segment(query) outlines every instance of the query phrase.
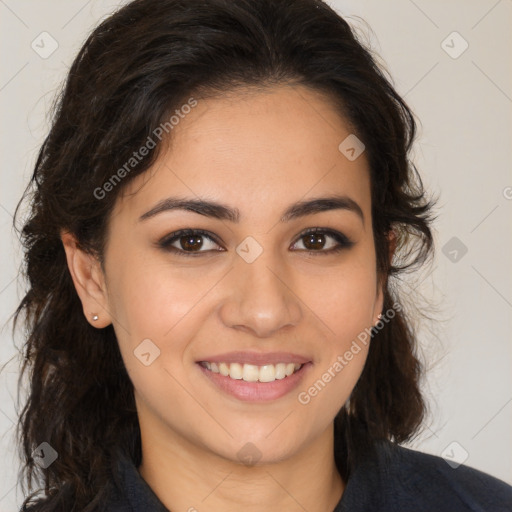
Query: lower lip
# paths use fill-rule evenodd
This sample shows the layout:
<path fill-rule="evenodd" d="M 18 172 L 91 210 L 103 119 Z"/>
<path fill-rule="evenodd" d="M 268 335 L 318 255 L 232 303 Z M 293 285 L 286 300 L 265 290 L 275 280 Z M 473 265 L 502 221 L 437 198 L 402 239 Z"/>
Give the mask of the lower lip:
<path fill-rule="evenodd" d="M 258 382 L 247 382 L 241 379 L 232 379 L 219 373 L 215 373 L 205 368 L 201 364 L 196 363 L 205 376 L 219 388 L 226 393 L 242 401 L 250 401 L 255 402 L 276 400 L 288 394 L 299 385 L 312 363 L 308 362 L 290 376 L 281 379 L 266 383 Z"/>

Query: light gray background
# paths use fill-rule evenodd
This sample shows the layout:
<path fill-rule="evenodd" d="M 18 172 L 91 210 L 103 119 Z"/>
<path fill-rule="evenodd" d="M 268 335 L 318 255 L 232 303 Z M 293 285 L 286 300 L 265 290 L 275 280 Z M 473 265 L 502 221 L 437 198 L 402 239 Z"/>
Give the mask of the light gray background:
<path fill-rule="evenodd" d="M 403 285 L 407 296 L 409 287 L 418 288 L 425 299 L 418 304 L 434 302 L 434 321 L 421 327 L 420 335 L 423 355 L 429 362 L 430 371 L 423 387 L 431 405 L 431 416 L 422 434 L 411 447 L 448 458 L 453 463 L 467 456 L 465 463 L 512 483 L 511 441 L 512 405 L 511 366 L 512 291 L 511 280 L 512 242 L 511 110 L 512 96 L 511 78 L 512 58 L 512 0 L 405 0 L 389 1 L 333 0 L 328 2 L 360 30 L 382 57 L 399 91 L 406 99 L 422 123 L 414 157 L 427 186 L 441 197 L 436 231 L 437 257 L 416 279 Z M 0 363 L 6 363 L 14 354 L 9 319 L 22 295 L 23 283 L 17 278 L 21 254 L 11 228 L 14 209 L 31 172 L 38 149 L 48 129 L 47 113 L 56 90 L 90 29 L 121 3 L 103 0 L 21 0 L 0 0 L 1 74 L 0 78 L 1 136 L 0 238 L 2 242 L 0 284 Z M 14 435 L 17 360 L 12 360 L 0 375 L 0 511 L 16 512 L 23 498 L 20 486 L 16 488 L 18 466 Z M 31 48 L 31 42 L 43 47 L 40 34 L 46 30 L 58 44 L 56 51 L 44 60 Z M 460 56 L 465 40 L 469 46 Z M 46 38 L 44 48 L 48 51 L 50 42 Z M 461 243 L 468 249 L 462 254 Z M 372 34 L 361 18 L 372 28 Z"/>

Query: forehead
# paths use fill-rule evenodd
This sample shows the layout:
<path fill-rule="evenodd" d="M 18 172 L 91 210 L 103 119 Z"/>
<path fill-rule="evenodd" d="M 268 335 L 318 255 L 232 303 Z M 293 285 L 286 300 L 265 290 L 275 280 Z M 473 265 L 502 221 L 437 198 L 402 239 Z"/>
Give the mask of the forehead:
<path fill-rule="evenodd" d="M 370 204 L 370 190 L 368 165 L 365 153 L 351 161 L 340 149 L 340 144 L 352 135 L 352 128 L 326 96 L 301 86 L 281 86 L 266 90 L 233 92 L 228 95 L 212 98 L 196 98 L 197 105 L 179 118 L 179 122 L 172 129 L 170 143 L 150 170 L 131 181 L 117 202 L 116 212 L 123 215 L 140 216 L 147 208 L 168 196 L 177 196 L 220 200 L 239 209 L 242 222 L 250 212 L 253 217 L 264 216 L 275 208 L 282 209 L 291 203 L 310 197 L 336 193 L 350 196 L 369 212 Z"/>

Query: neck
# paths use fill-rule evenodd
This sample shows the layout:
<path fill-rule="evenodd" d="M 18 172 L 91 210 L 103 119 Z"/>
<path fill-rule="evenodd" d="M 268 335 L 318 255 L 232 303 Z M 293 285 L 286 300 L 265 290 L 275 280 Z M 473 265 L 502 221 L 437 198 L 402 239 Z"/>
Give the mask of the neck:
<path fill-rule="evenodd" d="M 241 510 L 248 512 L 260 512 L 263 506 L 266 512 L 288 511 L 331 512 L 339 501 L 345 486 L 336 468 L 333 447 L 333 430 L 332 425 L 309 445 L 302 448 L 288 459 L 250 466 L 221 457 L 204 447 L 199 447 L 176 433 L 167 431 L 165 436 L 159 435 L 151 428 L 141 425 L 142 445 L 142 463 L 138 469 L 141 475 L 168 510 L 198 512 L 205 510 L 216 512 L 233 512 Z"/>

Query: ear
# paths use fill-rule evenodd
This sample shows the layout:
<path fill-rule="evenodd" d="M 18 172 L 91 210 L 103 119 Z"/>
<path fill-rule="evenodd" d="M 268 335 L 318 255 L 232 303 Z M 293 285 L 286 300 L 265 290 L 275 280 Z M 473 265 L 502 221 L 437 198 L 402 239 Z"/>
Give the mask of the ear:
<path fill-rule="evenodd" d="M 61 232 L 61 239 L 65 250 L 68 267 L 76 290 L 82 303 L 84 314 L 86 318 L 94 327 L 101 328 L 108 326 L 111 322 L 111 316 L 109 312 L 107 290 L 105 282 L 104 274 L 99 261 L 95 256 L 84 251 L 78 246 L 75 236 L 68 232 Z"/>
<path fill-rule="evenodd" d="M 374 317 L 373 326 L 379 321 L 381 313 L 383 309 L 384 303 L 384 290 L 387 285 L 387 275 L 381 276 L 378 280 L 377 298 L 376 299 L 374 311 Z M 388 259 L 389 265 L 391 265 L 392 261 L 397 245 L 397 234 L 392 227 L 389 231 L 387 236 L 388 240 L 388 248 L 389 246 Z"/>
<path fill-rule="evenodd" d="M 395 253 L 397 247 L 398 239 L 397 234 L 393 228 L 392 227 L 388 233 L 389 253 L 389 264 L 391 265 L 393 257 Z"/>

